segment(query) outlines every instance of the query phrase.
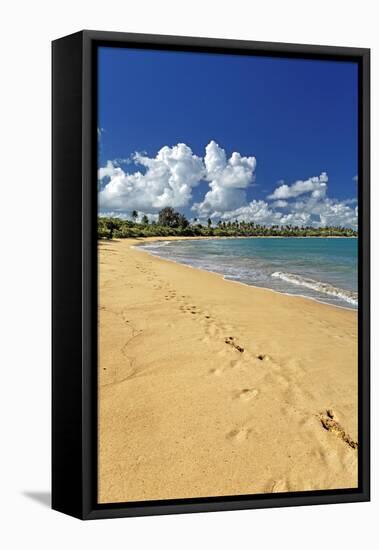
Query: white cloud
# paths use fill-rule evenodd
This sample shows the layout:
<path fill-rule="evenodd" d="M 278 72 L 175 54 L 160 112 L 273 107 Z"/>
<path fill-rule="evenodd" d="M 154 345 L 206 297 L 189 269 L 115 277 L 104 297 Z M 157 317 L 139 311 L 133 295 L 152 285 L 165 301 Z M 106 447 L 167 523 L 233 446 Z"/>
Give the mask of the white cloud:
<path fill-rule="evenodd" d="M 312 192 L 312 196 L 319 198 L 325 196 L 327 188 L 328 177 L 326 173 L 322 172 L 319 177 L 312 177 L 305 181 L 299 180 L 291 185 L 283 184 L 276 188 L 272 194 L 266 198 L 276 200 L 294 198 L 306 193 Z"/>
<path fill-rule="evenodd" d="M 134 209 L 149 212 L 153 212 L 166 206 L 178 208 L 187 206 L 192 198 L 192 188 L 199 184 L 204 175 L 204 166 L 201 158 L 196 156 L 187 145 L 181 143 L 172 147 L 165 146 L 157 153 L 156 157 L 151 158 L 144 154 L 136 153 L 133 158 L 135 164 L 143 166 L 146 170 L 127 174 L 121 167 L 115 165 L 112 161 L 108 161 L 105 167 L 101 167 L 98 172 L 99 179 L 109 178 L 99 193 L 99 205 L 101 210 L 129 211 Z"/>
<path fill-rule="evenodd" d="M 358 202 L 357 198 L 349 198 L 351 199 L 346 199 L 340 202 L 343 204 L 347 205 L 356 204 Z"/>
<path fill-rule="evenodd" d="M 129 213 L 110 211 L 104 211 L 99 213 L 99 217 L 111 217 L 118 218 L 124 220 L 134 221 L 133 216 L 132 218 L 131 212 Z M 136 220 L 138 223 L 142 221 L 143 216 L 145 215 L 148 217 L 149 221 L 150 222 L 154 221 L 158 221 L 158 214 L 152 214 L 147 212 L 137 211 L 138 216 L 137 216 Z"/>
<path fill-rule="evenodd" d="M 281 225 L 304 226 L 315 225 L 311 221 L 311 213 L 305 212 L 291 212 L 282 216 L 281 216 L 279 224 Z"/>
<path fill-rule="evenodd" d="M 357 207 L 351 207 L 344 201 L 340 202 L 334 199 L 325 198 L 320 201 L 311 200 L 293 203 L 289 208 L 287 212 L 277 211 L 270 204 L 265 201 L 259 200 L 253 200 L 248 204 L 240 208 L 222 213 L 219 217 L 223 220 L 240 221 L 252 222 L 263 225 L 281 225 L 310 226 L 317 227 L 329 225 L 357 228 L 358 220 L 358 211 Z"/>
<path fill-rule="evenodd" d="M 327 197 L 317 198 L 311 196 L 307 199 L 302 201 L 297 201 L 291 205 L 291 210 L 294 218 L 303 215 L 310 217 L 307 223 L 316 227 L 330 225 L 357 228 L 358 224 L 358 209 L 354 206 L 349 206 L 355 203 L 354 199 L 343 201 Z M 286 223 L 295 223 L 289 221 Z"/>
<path fill-rule="evenodd" d="M 288 204 L 288 202 L 284 200 L 275 200 L 271 205 L 272 207 L 279 208 L 283 208 L 287 206 Z"/>
<path fill-rule="evenodd" d="M 215 211 L 222 212 L 242 206 L 246 201 L 246 190 L 253 181 L 254 173 L 256 166 L 256 161 L 255 157 L 242 157 L 238 152 L 234 152 L 228 160 L 225 151 L 215 141 L 211 141 L 206 147 L 206 154 L 204 160 L 206 171 L 206 178 L 209 182 L 210 189 L 206 194 L 203 201 L 193 205 L 192 210 L 198 213 L 199 217 L 210 215 Z"/>
<path fill-rule="evenodd" d="M 251 221 L 264 225 L 283 225 L 312 226 L 316 227 L 330 225 L 357 228 L 358 220 L 358 211 L 354 204 L 358 201 L 354 198 L 341 201 L 327 197 L 327 187 L 328 177 L 326 172 L 317 177 L 312 177 L 304 181 L 300 180 L 291 185 L 281 183 L 268 198 L 277 199 L 270 203 L 263 201 L 253 201 L 246 205 L 236 209 L 225 212 L 221 215 L 222 219 L 245 221 Z"/>
<path fill-rule="evenodd" d="M 319 226 L 331 225 L 357 228 L 358 222 L 358 207 L 349 207 L 344 201 L 340 202 L 327 199 L 323 204 L 319 214 L 320 219 Z"/>
<path fill-rule="evenodd" d="M 195 155 L 187 145 L 180 143 L 171 147 L 165 146 L 160 149 L 155 157 L 150 157 L 145 153 L 135 153 L 130 159 L 116 159 L 108 162 L 97 171 L 100 182 L 99 199 L 100 212 L 104 215 L 112 215 L 130 219 L 132 210 L 138 210 L 140 220 L 146 212 L 150 220 L 156 219 L 158 210 L 169 205 L 174 208 L 191 207 L 193 189 L 202 181 L 208 181 L 209 187 L 202 200 L 192 205 L 192 210 L 197 219 L 204 223 L 210 218 L 215 222 L 220 219 L 225 220 L 251 221 L 263 225 L 311 225 L 316 227 L 326 225 L 338 225 L 356 228 L 358 217 L 355 198 L 340 201 L 328 197 L 328 176 L 325 172 L 305 180 L 298 180 L 289 185 L 280 180 L 274 191 L 268 196 L 268 200 L 255 200 L 247 201 L 247 189 L 253 184 L 256 165 L 256 160 L 254 156 L 244 157 L 235 151 L 228 159 L 225 151 L 213 140 L 206 146 L 204 159 Z M 126 163 L 127 168 L 119 166 Z M 125 171 L 132 164 L 130 171 Z"/>
<path fill-rule="evenodd" d="M 115 163 L 111 161 L 107 161 L 107 163 L 105 167 L 103 167 L 99 168 L 98 173 L 98 180 L 102 180 L 106 177 L 112 178 L 115 175 L 121 173 L 117 170 L 119 170 L 119 168 Z"/>
<path fill-rule="evenodd" d="M 255 223 L 263 225 L 272 225 L 278 223 L 280 223 L 281 213 L 271 209 L 268 203 L 262 200 L 253 200 L 248 204 L 232 211 L 225 212 L 221 215 L 221 219 L 227 221 L 227 220 L 248 221 L 252 221 Z"/>

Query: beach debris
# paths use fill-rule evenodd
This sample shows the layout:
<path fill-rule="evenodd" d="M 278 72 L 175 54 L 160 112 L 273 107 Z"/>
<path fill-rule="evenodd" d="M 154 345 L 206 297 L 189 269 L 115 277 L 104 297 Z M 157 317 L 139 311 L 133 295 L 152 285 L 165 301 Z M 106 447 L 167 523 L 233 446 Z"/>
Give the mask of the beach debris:
<path fill-rule="evenodd" d="M 233 336 L 229 336 L 225 338 L 225 343 L 231 346 L 241 353 L 245 352 L 244 351 L 244 348 L 240 346 L 234 341 L 234 337 Z"/>
<path fill-rule="evenodd" d="M 327 409 L 326 411 L 319 414 L 319 418 L 322 426 L 326 430 L 334 434 L 345 442 L 350 448 L 354 449 L 358 449 L 358 443 L 351 438 L 336 419 L 334 411 L 331 409 Z"/>

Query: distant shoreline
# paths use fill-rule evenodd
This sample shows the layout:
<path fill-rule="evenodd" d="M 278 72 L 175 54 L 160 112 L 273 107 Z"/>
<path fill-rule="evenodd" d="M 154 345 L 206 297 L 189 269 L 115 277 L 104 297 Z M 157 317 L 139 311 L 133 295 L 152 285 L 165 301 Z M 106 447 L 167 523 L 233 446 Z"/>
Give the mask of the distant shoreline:
<path fill-rule="evenodd" d="M 151 240 L 158 241 L 164 241 L 173 240 L 177 241 L 194 240 L 206 240 L 237 239 L 358 239 L 360 236 L 261 236 L 231 236 L 175 236 L 171 235 L 165 236 L 155 235 L 148 236 L 134 237 L 137 240 L 143 240 L 145 243 Z M 124 237 L 116 237 L 113 239 L 99 238 L 97 242 L 106 242 L 110 240 L 123 241 Z M 137 243 L 136 246 L 142 245 L 144 243 Z M 130 237 L 125 237 L 126 239 Z"/>
<path fill-rule="evenodd" d="M 99 238 L 130 238 L 164 236 L 199 237 L 251 238 L 260 238 L 264 237 L 277 238 L 298 238 L 303 237 L 324 238 L 341 237 L 346 238 L 358 236 L 358 232 L 352 228 L 336 226 L 313 227 L 309 226 L 269 226 L 257 224 L 253 222 L 225 222 L 212 225 L 210 218 L 207 225 L 197 224 L 193 225 L 181 214 L 168 207 L 160 212 L 158 222 L 149 222 L 146 215 L 143 220 L 137 222 L 135 216 L 133 221 L 112 217 L 98 216 L 97 221 Z"/>
<path fill-rule="evenodd" d="M 158 238 L 164 240 L 169 240 L 169 238 L 177 240 L 188 240 L 219 239 L 280 239 L 291 239 L 289 238 L 298 239 L 357 239 L 359 236 L 272 236 L 274 235 L 266 236 L 261 235 L 259 236 L 245 236 L 241 235 L 237 236 L 169 236 L 165 237 L 156 235 L 158 236 L 150 236 L 153 238 Z M 142 239 L 148 239 L 151 237 L 139 237 Z"/>

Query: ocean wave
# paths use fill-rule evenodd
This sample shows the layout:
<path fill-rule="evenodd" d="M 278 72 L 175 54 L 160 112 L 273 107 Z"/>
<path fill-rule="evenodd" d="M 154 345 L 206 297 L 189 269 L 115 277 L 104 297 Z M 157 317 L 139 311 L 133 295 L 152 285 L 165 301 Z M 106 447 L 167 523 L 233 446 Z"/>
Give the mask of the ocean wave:
<path fill-rule="evenodd" d="M 164 247 L 171 243 L 172 243 L 172 241 L 164 240 L 166 241 L 162 241 L 150 242 L 147 244 L 138 245 L 138 247 L 142 249 L 146 249 L 150 251 Z"/>
<path fill-rule="evenodd" d="M 286 282 L 311 289 L 321 293 L 339 298 L 342 300 L 354 305 L 358 305 L 358 292 L 342 289 L 323 282 L 317 281 L 309 278 L 305 278 L 291 273 L 279 272 L 273 272 L 270 277 L 278 278 Z"/>

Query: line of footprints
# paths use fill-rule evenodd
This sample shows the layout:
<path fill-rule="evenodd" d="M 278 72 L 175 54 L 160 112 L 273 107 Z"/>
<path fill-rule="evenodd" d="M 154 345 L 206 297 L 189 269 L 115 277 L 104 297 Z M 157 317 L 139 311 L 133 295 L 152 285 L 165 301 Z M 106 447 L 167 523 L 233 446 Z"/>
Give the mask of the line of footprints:
<path fill-rule="evenodd" d="M 236 352 L 241 358 L 250 357 L 255 360 L 268 362 L 274 367 L 278 367 L 268 354 L 259 353 L 252 356 L 236 339 L 234 336 L 223 336 L 233 331 L 231 326 L 218 323 L 210 313 L 202 310 L 195 305 L 188 302 L 189 295 L 180 295 L 166 283 L 160 280 L 155 273 L 149 270 L 141 269 L 138 265 L 140 272 L 147 276 L 150 282 L 155 282 L 154 288 L 160 290 L 166 288 L 165 300 L 178 302 L 180 311 L 195 319 L 200 320 L 204 326 L 205 332 L 204 343 L 209 343 L 216 338 L 224 341 L 225 345 Z M 353 441 L 336 420 L 328 410 L 327 413 L 321 413 L 317 416 L 320 422 L 320 426 L 335 435 L 339 438 L 352 449 L 356 449 L 358 446 L 357 442 Z M 251 429 L 246 426 L 234 429 L 227 433 L 226 438 L 233 442 L 239 443 L 248 439 Z M 233 398 L 248 403 L 254 399 L 259 395 L 259 390 L 254 388 L 244 388 L 233 393 Z M 222 368 L 214 368 L 210 370 L 210 374 L 215 375 L 220 375 L 224 372 Z M 239 359 L 232 359 L 229 363 L 230 367 L 234 368 L 240 364 Z"/>
<path fill-rule="evenodd" d="M 215 337 L 226 345 L 229 349 L 234 351 L 239 356 L 233 355 L 233 359 L 229 360 L 229 366 L 233 368 L 239 365 L 243 358 L 250 354 L 243 346 L 239 344 L 234 336 L 222 336 L 232 331 L 232 327 L 218 323 L 208 311 L 204 311 L 195 305 L 188 302 L 189 296 L 183 295 L 177 295 L 176 290 L 168 290 L 165 296 L 165 301 L 176 301 L 180 303 L 179 308 L 181 312 L 201 322 L 204 326 L 205 332 L 204 343 L 214 342 Z M 259 394 L 259 390 L 255 388 L 243 388 L 232 393 L 233 400 L 237 400 L 247 404 L 256 398 Z M 239 443 L 247 440 L 251 431 L 247 426 L 242 428 L 234 429 L 226 434 L 226 438 L 232 442 Z M 223 373 L 223 369 L 219 367 L 210 369 L 209 374 L 218 376 Z M 259 361 L 270 361 L 270 356 L 263 354 L 256 354 L 255 359 Z M 226 353 L 223 349 L 220 354 L 224 355 Z"/>
<path fill-rule="evenodd" d="M 206 337 L 202 340 L 206 343 L 210 342 L 210 337 L 220 337 L 232 329 L 232 327 L 217 323 L 210 313 L 203 311 L 195 305 L 188 303 L 187 300 L 188 296 L 182 295 L 178 297 L 175 290 L 169 290 L 165 296 L 166 301 L 174 300 L 181 302 L 180 309 L 183 313 L 187 314 L 196 319 L 200 318 L 205 327 Z M 329 410 L 329 415 L 318 414 L 321 426 L 341 439 L 352 449 L 356 449 L 358 444 L 352 440 L 335 420 Z M 251 431 L 250 427 L 245 426 L 234 429 L 227 433 L 226 438 L 232 442 L 239 443 L 243 442 L 247 440 Z M 248 403 L 256 398 L 259 394 L 259 390 L 255 388 L 244 388 L 233 392 L 233 399 Z M 242 357 L 251 354 L 238 342 L 234 336 L 223 336 L 224 343 Z M 262 353 L 254 354 L 253 359 L 264 362 L 269 362 L 273 367 L 277 366 L 270 356 Z M 210 374 L 215 375 L 221 375 L 223 371 L 221 368 L 214 368 L 210 370 Z M 232 367 L 238 366 L 239 359 L 233 359 L 228 363 Z"/>

